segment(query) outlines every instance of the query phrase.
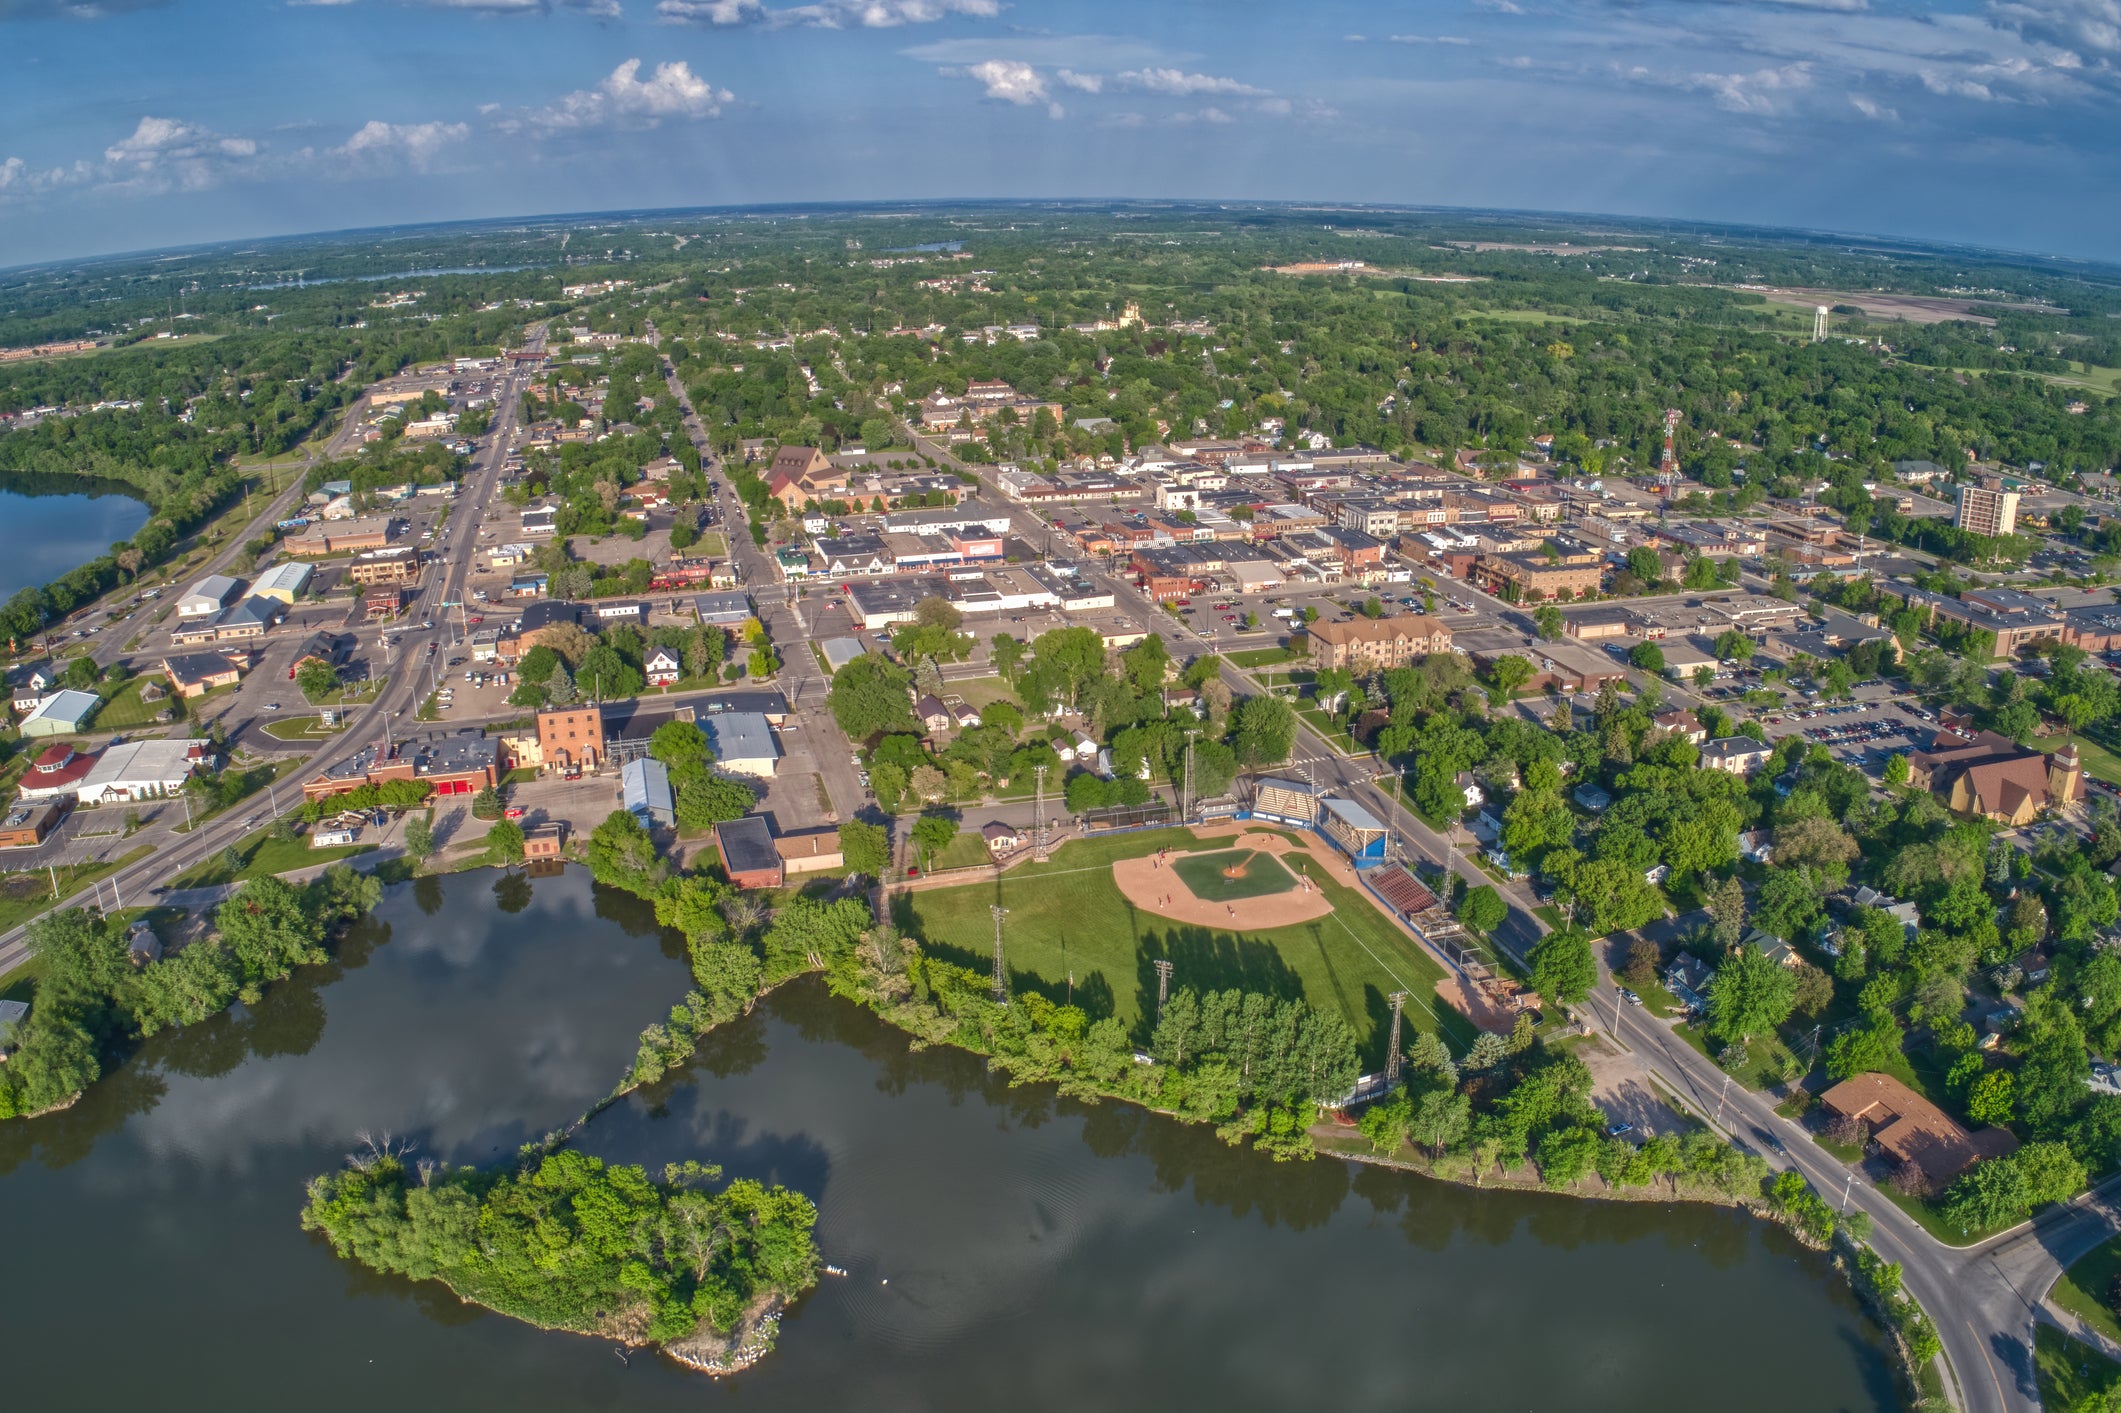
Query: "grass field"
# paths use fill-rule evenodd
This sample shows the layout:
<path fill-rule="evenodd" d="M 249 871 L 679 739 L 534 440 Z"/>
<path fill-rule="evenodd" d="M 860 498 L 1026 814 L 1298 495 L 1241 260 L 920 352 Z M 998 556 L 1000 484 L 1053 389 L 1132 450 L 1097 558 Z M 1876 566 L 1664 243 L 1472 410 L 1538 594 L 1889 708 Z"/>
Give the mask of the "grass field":
<path fill-rule="evenodd" d="M 2056 1283 L 2051 1293 L 2055 1304 L 2076 1315 L 2111 1340 L 2121 1344 L 2121 1323 L 2108 1299 L 2117 1279 L 2121 1277 L 2121 1240 L 2106 1243 L 2073 1264 Z"/>
<path fill-rule="evenodd" d="M 1232 664 L 1242 668 L 1253 668 L 1271 666 L 1301 659 L 1306 655 L 1287 647 L 1271 647 L 1228 652 L 1223 655 Z"/>
<path fill-rule="evenodd" d="M 263 728 L 265 734 L 277 740 L 290 741 L 300 741 L 313 740 L 340 733 L 345 727 L 327 729 L 320 726 L 321 717 L 312 715 L 298 715 L 289 717 L 280 717 L 266 723 Z"/>
<path fill-rule="evenodd" d="M 2064 735 L 2036 740 L 2034 745 L 2044 752 L 2052 752 L 2070 740 L 2076 741 L 2086 773 L 2112 784 L 2121 785 L 2121 757 L 2117 757 L 2113 751 L 2086 736 L 2073 737 Z"/>
<path fill-rule="evenodd" d="M 51 893 L 51 871 L 30 869 L 0 879 L 0 930 L 10 929 L 28 921 L 56 905 Z M 106 862 L 57 870 L 59 902 L 152 852 L 154 845 L 142 845 Z"/>
<path fill-rule="evenodd" d="M 250 834 L 233 846 L 242 861 L 240 868 L 231 868 L 228 861 L 217 855 L 194 866 L 170 882 L 170 888 L 208 887 L 325 863 L 375 850 L 374 843 L 311 849 L 305 836 L 292 840 L 276 839 L 268 829 Z"/>
<path fill-rule="evenodd" d="M 126 681 L 98 710 L 93 723 L 96 730 L 120 730 L 151 725 L 169 705 L 168 697 L 152 702 L 141 701 L 141 689 L 150 682 L 155 682 L 167 689 L 167 683 L 158 677 L 142 676 Z"/>
<path fill-rule="evenodd" d="M 2121 1380 L 2121 1367 L 2094 1349 L 2043 1322 L 2035 1322 L 2035 1371 L 2041 1407 L 2058 1412 L 2076 1408 L 2094 1394 L 2110 1389 Z"/>
<path fill-rule="evenodd" d="M 993 860 L 983 838 L 977 831 L 961 829 L 935 856 L 929 867 L 931 871 L 937 871 L 989 865 Z"/>
<path fill-rule="evenodd" d="M 1171 869 L 1197 897 L 1210 902 L 1226 902 L 1287 892 L 1296 886 L 1296 879 L 1272 854 L 1250 849 L 1234 849 L 1215 852 L 1178 856 Z M 1242 866 L 1239 876 L 1226 876 L 1225 870 Z"/>
<path fill-rule="evenodd" d="M 1389 994 L 1402 988 L 1414 993 L 1406 1020 L 1418 1029 L 1444 1032 L 1461 1051 L 1474 1035 L 1470 1023 L 1433 1000 L 1441 968 L 1357 892 L 1331 881 L 1315 865 L 1293 863 L 1312 878 L 1335 910 L 1332 915 L 1296 926 L 1244 934 L 1178 924 L 1138 913 L 1111 881 L 1110 863 L 1167 847 L 1182 851 L 1225 851 L 1183 828 L 1069 842 L 1045 864 L 1026 864 L 989 882 L 896 895 L 893 908 L 899 925 L 940 957 L 984 971 L 991 965 L 994 903 L 1008 909 L 1003 936 L 1013 986 L 1076 1002 L 1097 1017 L 1111 1015 L 1138 1032 L 1155 1002 L 1155 958 L 1174 961 L 1177 987 L 1254 989 L 1340 1009 L 1363 1042 L 1366 1068 L 1381 1065 L 1389 1020 Z"/>

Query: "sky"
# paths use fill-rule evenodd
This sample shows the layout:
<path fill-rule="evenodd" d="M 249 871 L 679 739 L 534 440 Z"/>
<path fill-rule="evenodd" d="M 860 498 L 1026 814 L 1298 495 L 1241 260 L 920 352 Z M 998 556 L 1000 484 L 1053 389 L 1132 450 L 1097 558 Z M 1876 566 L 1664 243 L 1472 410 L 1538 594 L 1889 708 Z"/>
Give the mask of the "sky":
<path fill-rule="evenodd" d="M 1220 0 L 0 0 L 0 266 L 199 242 L 412 222 L 599 210 L 858 200 L 1107 197 L 1352 201 L 1658 216 L 1899 236 L 2121 260 L 2121 0 L 1410 0 L 1406 3 Z"/>

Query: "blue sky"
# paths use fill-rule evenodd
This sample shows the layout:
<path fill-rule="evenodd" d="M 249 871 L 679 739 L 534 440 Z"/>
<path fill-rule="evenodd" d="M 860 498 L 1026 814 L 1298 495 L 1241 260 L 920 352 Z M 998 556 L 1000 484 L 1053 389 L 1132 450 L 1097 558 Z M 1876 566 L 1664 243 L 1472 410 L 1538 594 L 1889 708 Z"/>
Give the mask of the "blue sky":
<path fill-rule="evenodd" d="M 1919 6 L 1890 0 L 1486 0 L 1275 5 L 1239 0 L 322 0 L 0 0 L 0 263 L 396 222 L 619 208 L 863 199 L 1106 196 L 1347 200 L 1643 214 L 1914 236 L 2121 259 L 2121 0 L 1994 0 Z"/>

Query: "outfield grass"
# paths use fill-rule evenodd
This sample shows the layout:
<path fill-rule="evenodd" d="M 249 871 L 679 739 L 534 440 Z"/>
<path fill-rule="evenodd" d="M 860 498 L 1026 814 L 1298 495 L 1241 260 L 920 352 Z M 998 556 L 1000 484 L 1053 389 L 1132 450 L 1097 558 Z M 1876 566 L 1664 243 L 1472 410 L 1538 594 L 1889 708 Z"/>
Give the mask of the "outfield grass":
<path fill-rule="evenodd" d="M 1179 856 L 1173 861 L 1172 871 L 1197 897 L 1210 902 L 1226 902 L 1287 892 L 1296 887 L 1296 879 L 1270 853 L 1249 849 L 1233 849 Z M 1224 870 L 1242 866 L 1239 877 L 1226 876 Z"/>
<path fill-rule="evenodd" d="M 1435 1000 L 1433 987 L 1443 970 L 1363 897 L 1325 877 L 1315 864 L 1285 861 L 1310 877 L 1336 911 L 1328 917 L 1290 927 L 1243 934 L 1177 923 L 1137 911 L 1111 879 L 1111 862 L 1164 849 L 1221 852 L 1220 841 L 1203 840 L 1186 829 L 1168 829 L 1068 842 L 1047 863 L 1022 865 L 992 881 L 895 895 L 893 911 L 900 926 L 943 958 L 984 972 L 991 965 L 994 903 L 1008 909 L 1003 936 L 1013 986 L 1081 1004 L 1095 1016 L 1114 1016 L 1139 1035 L 1155 1001 L 1155 958 L 1175 962 L 1174 985 L 1263 991 L 1340 1009 L 1363 1042 L 1366 1069 L 1382 1065 L 1391 993 L 1402 988 L 1414 994 L 1406 1020 L 1418 1030 L 1443 1030 L 1460 1050 L 1473 1038 L 1471 1024 Z"/>
<path fill-rule="evenodd" d="M 2109 1339 L 2121 1345 L 2121 1324 L 2108 1297 L 2121 1273 L 2121 1240 L 2110 1241 L 2078 1260 L 2057 1281 L 2050 1295 L 2055 1304 L 2077 1316 Z"/>
<path fill-rule="evenodd" d="M 2121 1382 L 2121 1366 L 2094 1349 L 2043 1322 L 2035 1322 L 2035 1373 L 2042 1408 L 2058 1413 L 2078 1407 L 2095 1394 L 2103 1392 Z"/>

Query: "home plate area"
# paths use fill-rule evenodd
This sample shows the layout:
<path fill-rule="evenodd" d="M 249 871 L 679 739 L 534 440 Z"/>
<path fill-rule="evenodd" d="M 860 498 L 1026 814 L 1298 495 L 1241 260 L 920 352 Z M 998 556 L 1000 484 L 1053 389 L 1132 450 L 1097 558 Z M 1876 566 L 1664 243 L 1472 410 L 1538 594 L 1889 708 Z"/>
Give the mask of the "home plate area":
<path fill-rule="evenodd" d="M 1139 910 L 1186 923 L 1237 930 L 1270 930 L 1323 917 L 1333 912 L 1324 895 L 1278 856 L 1289 851 L 1303 857 L 1304 849 L 1277 835 L 1247 835 L 1233 841 L 1233 846 L 1204 852 L 1176 853 L 1167 850 L 1136 858 L 1119 860 L 1112 865 L 1115 884 Z"/>

